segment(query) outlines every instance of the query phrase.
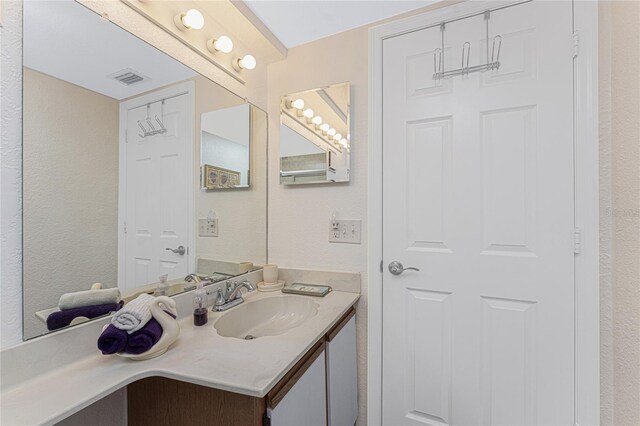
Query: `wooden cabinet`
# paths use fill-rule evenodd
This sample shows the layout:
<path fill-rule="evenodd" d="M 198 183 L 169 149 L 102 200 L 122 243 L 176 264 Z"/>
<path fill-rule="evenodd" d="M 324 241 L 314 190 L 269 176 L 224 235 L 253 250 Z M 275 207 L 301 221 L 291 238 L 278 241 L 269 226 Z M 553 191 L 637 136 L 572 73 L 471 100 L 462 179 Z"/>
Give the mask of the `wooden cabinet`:
<path fill-rule="evenodd" d="M 157 425 L 262 426 L 268 425 L 279 426 L 352 426 L 357 418 L 357 368 L 355 330 L 355 309 L 352 309 L 295 364 L 264 398 L 257 398 L 160 377 L 147 378 L 131 384 L 127 387 L 128 425 L 133 426 Z"/>

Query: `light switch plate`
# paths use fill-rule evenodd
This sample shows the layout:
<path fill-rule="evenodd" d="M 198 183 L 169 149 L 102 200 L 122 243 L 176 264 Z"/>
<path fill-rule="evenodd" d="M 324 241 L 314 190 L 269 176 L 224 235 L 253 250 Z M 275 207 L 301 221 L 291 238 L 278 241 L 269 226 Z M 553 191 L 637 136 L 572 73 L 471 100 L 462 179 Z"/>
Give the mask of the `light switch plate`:
<path fill-rule="evenodd" d="M 216 217 L 215 219 L 199 219 L 198 224 L 199 222 L 199 229 L 198 233 L 199 237 L 219 237 L 218 220 Z"/>
<path fill-rule="evenodd" d="M 361 220 L 333 220 L 329 222 L 329 242 L 355 244 L 361 244 Z"/>

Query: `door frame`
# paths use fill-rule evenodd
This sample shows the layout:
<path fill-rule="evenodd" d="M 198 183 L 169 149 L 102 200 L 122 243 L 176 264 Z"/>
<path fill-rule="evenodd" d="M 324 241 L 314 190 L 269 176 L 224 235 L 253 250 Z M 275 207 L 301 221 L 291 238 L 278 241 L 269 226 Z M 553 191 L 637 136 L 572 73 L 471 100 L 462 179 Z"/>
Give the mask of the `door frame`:
<path fill-rule="evenodd" d="M 598 2 L 573 1 L 574 61 L 574 127 L 575 225 L 580 231 L 580 253 L 575 256 L 574 309 L 575 314 L 574 347 L 575 360 L 574 375 L 574 425 L 596 425 L 600 423 L 600 351 L 599 328 L 599 193 L 598 72 Z M 382 320 L 383 243 L 382 238 L 383 221 L 382 212 L 383 201 L 382 88 L 382 46 L 385 39 L 439 24 L 443 21 L 475 14 L 485 10 L 525 2 L 524 1 L 466 1 L 374 27 L 369 30 L 369 92 L 368 189 L 368 216 L 370 225 L 368 232 L 368 334 L 367 409 L 368 423 L 373 425 L 382 424 L 382 351 L 383 347 Z"/>
<path fill-rule="evenodd" d="M 121 102 L 119 106 L 119 165 L 118 198 L 118 287 L 123 292 L 128 290 L 123 286 L 126 278 L 126 242 L 124 230 L 124 222 L 126 215 L 126 184 L 127 180 L 126 169 L 126 146 L 127 114 L 129 110 L 167 98 L 183 95 L 187 95 L 187 109 L 186 114 L 188 122 L 192 124 L 187 126 L 186 138 L 191 141 L 189 150 L 187 154 L 187 163 L 188 183 L 191 189 L 187 191 L 187 202 L 186 211 L 188 220 L 187 227 L 187 261 L 189 270 L 195 271 L 195 257 L 196 227 L 194 223 L 194 193 L 193 184 L 194 180 L 195 122 L 195 81 L 186 81 L 139 95 Z"/>

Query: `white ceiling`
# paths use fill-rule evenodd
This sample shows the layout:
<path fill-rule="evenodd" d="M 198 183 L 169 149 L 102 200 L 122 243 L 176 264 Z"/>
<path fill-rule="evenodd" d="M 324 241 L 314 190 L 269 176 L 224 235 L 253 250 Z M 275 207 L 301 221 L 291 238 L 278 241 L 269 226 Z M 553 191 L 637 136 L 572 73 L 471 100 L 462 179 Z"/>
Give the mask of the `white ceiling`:
<path fill-rule="evenodd" d="M 286 47 L 290 48 L 331 35 L 355 28 L 435 3 L 433 0 L 299 0 L 245 0 L 244 2 L 253 12 Z"/>
<path fill-rule="evenodd" d="M 27 67 L 113 98 L 119 100 L 196 76 L 196 72 L 117 26 L 101 19 L 99 15 L 72 0 L 48 1 L 33 1 L 24 1 L 24 41 L 23 64 Z M 133 69 L 151 80 L 128 86 L 106 76 L 127 68 Z"/>

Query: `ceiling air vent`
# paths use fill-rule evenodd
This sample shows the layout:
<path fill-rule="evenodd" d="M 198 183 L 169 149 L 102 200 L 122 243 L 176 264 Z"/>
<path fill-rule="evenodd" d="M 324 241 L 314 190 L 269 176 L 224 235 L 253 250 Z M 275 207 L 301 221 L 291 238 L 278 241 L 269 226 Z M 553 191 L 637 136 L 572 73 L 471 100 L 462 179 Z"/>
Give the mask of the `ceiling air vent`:
<path fill-rule="evenodd" d="M 149 78 L 134 70 L 128 68 L 109 75 L 107 77 L 114 79 L 119 82 L 127 86 L 130 86 L 139 83 L 143 81 L 150 80 Z"/>

